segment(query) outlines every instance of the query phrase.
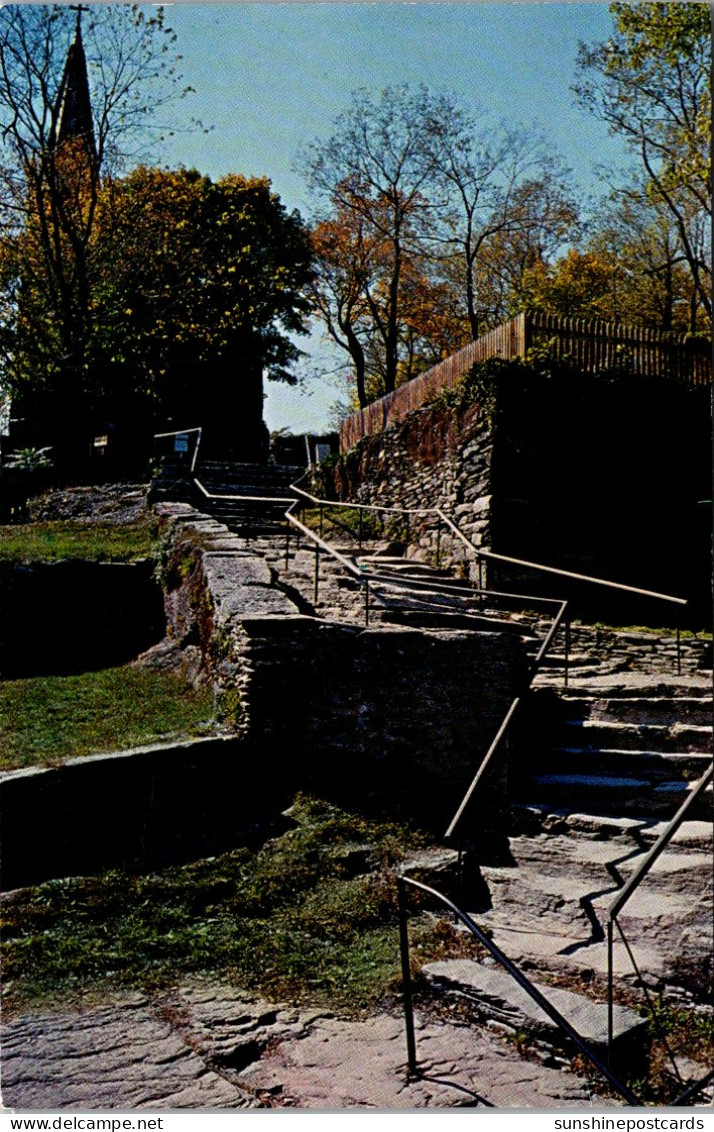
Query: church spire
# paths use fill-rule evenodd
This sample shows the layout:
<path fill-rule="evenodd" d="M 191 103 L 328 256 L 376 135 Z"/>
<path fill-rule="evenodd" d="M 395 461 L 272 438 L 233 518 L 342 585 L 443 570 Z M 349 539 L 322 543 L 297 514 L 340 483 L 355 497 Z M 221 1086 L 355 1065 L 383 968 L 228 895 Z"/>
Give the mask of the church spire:
<path fill-rule="evenodd" d="M 82 139 L 92 160 L 97 161 L 86 58 L 81 33 L 81 15 L 84 8 L 82 4 L 76 6 L 77 16 L 75 37 L 68 51 L 63 75 L 57 98 L 55 120 L 56 124 L 54 141 L 57 146 L 76 139 Z"/>

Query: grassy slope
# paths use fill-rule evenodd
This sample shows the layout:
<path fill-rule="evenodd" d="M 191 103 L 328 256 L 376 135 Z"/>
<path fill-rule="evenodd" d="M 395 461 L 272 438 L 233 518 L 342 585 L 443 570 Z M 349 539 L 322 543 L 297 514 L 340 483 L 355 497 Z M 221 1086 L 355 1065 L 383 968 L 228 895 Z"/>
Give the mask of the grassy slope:
<path fill-rule="evenodd" d="M 170 737 L 203 734 L 210 730 L 213 713 L 213 702 L 211 690 L 192 691 L 177 677 L 124 666 L 71 676 L 40 677 L 0 682 L 0 770 L 50 763 L 66 758 L 122 749 Z"/>
<path fill-rule="evenodd" d="M 322 1002 L 351 1013 L 371 1008 L 399 983 L 399 954 L 393 868 L 409 849 L 423 844 L 423 838 L 397 825 L 372 823 L 311 799 L 299 798 L 292 812 L 301 824 L 256 851 L 240 848 L 215 858 L 143 877 L 114 872 L 102 876 L 50 882 L 18 893 L 4 906 L 3 969 L 8 988 L 7 1006 L 12 1009 L 55 996 L 111 986 L 162 986 L 189 972 L 208 971 L 262 992 L 271 999 Z M 421 956 L 441 954 L 451 927 L 426 927 L 422 922 L 413 933 L 414 944 L 421 945 Z M 362 871 L 355 875 L 355 846 Z"/>
<path fill-rule="evenodd" d="M 85 523 L 64 520 L 0 526 L 0 560 L 27 563 L 34 561 L 49 562 L 72 558 L 94 561 L 127 561 L 153 556 L 156 530 L 153 521 L 147 520 L 122 525 L 105 522 Z"/>

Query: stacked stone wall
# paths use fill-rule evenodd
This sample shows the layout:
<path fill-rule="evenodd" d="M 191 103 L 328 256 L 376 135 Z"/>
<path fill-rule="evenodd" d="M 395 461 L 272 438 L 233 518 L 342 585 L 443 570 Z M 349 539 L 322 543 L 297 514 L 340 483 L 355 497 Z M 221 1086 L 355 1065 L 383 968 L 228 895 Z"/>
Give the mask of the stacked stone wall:
<path fill-rule="evenodd" d="M 688 599 L 694 614 L 690 627 L 703 627 L 711 622 L 711 514 L 702 501 L 710 494 L 711 456 L 708 389 L 629 375 L 608 379 L 567 372 L 548 377 L 521 366 L 499 371 L 493 385 L 493 403 L 488 414 L 476 405 L 461 412 L 440 401 L 413 412 L 380 435 L 367 437 L 342 456 L 334 472 L 335 495 L 341 499 L 398 507 L 441 507 L 478 547 L 502 554 Z M 598 620 L 617 617 L 623 623 L 668 624 L 667 608 L 643 609 L 636 599 L 617 602 L 612 591 L 576 590 L 561 578 L 501 566 L 488 570 L 488 585 L 548 596 L 578 599 L 580 614 Z M 438 538 L 435 518 L 417 524 L 416 551 L 433 556 Z M 463 546 L 442 529 L 440 536 L 441 553 L 455 562 L 465 558 Z"/>
<path fill-rule="evenodd" d="M 167 525 L 164 556 L 168 634 L 184 652 L 195 679 L 210 679 L 226 708 L 227 719 L 244 738 L 303 763 L 307 775 L 323 786 L 328 781 L 365 785 L 367 770 L 376 788 L 405 776 L 443 786 L 461 787 L 492 739 L 519 685 L 525 667 L 522 639 L 510 633 L 426 630 L 384 625 L 370 628 L 327 621 L 301 614 L 262 558 L 219 525 L 183 505 L 163 504 L 158 509 Z"/>
<path fill-rule="evenodd" d="M 412 413 L 400 424 L 378 436 L 369 437 L 343 456 L 334 471 L 334 485 L 336 497 L 367 504 L 419 509 L 440 508 L 455 518 L 461 530 L 478 547 L 489 549 L 491 542 L 491 468 L 493 456 L 493 432 L 486 416 L 477 405 L 462 413 L 443 406 L 429 406 Z M 436 552 L 438 522 L 432 517 L 411 516 L 410 526 L 413 543 L 424 555 L 433 557 Z M 457 563 L 465 558 L 464 546 L 443 528 L 438 535 L 440 550 L 447 559 Z"/>

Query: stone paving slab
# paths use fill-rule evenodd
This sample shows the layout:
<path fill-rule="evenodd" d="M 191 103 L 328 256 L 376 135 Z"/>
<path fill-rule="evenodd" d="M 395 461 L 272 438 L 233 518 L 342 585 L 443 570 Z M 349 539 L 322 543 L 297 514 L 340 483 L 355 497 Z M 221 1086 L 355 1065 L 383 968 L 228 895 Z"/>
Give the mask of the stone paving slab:
<path fill-rule="evenodd" d="M 410 1109 L 476 1107 L 552 1109 L 604 1103 L 572 1074 L 522 1059 L 514 1049 L 487 1030 L 431 1021 L 417 1026 L 417 1053 L 420 1076 L 407 1079 L 404 1029 L 402 1020 L 382 1015 L 362 1022 L 326 1020 L 301 1042 L 283 1043 L 241 1076 L 259 1090 L 275 1089 L 273 1107 Z"/>
<path fill-rule="evenodd" d="M 30 1015 L 7 1023 L 2 1030 L 3 1105 L 16 1111 L 53 1110 L 97 1111 L 106 1109 L 203 1110 L 273 1108 L 419 1109 L 485 1106 L 547 1109 L 604 1103 L 584 1082 L 565 1070 L 522 1059 L 515 1047 L 487 1029 L 431 1019 L 418 1024 L 417 1036 L 420 1077 L 407 1079 L 403 1021 L 384 1013 L 363 1021 L 343 1021 L 324 1011 L 295 1010 L 258 1001 L 214 981 L 197 979 L 166 994 L 149 997 L 133 993 L 107 1004 L 79 1010 Z"/>

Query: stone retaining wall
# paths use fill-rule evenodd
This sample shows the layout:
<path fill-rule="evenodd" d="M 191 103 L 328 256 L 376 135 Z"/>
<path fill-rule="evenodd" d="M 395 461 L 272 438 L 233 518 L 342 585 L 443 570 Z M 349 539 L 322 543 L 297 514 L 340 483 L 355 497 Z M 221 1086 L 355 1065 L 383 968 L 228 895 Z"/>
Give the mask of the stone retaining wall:
<path fill-rule="evenodd" d="M 1 889 L 6 890 L 63 876 L 89 875 L 103 869 L 121 866 L 148 868 L 189 861 L 249 843 L 256 834 L 264 840 L 274 828 L 287 828 L 279 812 L 288 804 L 296 785 L 287 773 L 278 781 L 274 767 L 239 738 L 223 737 L 182 742 L 72 760 L 58 766 L 6 772 L 0 775 L 0 843 Z"/>
<path fill-rule="evenodd" d="M 157 505 L 162 527 L 161 575 L 165 597 L 167 639 L 142 657 L 138 663 L 183 668 L 189 680 L 213 684 L 226 736 L 67 761 L 59 766 L 0 773 L 3 887 L 14 887 L 53 877 L 120 865 L 185 860 L 243 843 L 256 831 L 264 838 L 297 790 L 310 790 L 345 804 L 378 803 L 393 818 L 403 802 L 412 816 L 419 810 L 441 832 L 512 700 L 525 666 L 521 638 L 512 634 L 424 631 L 394 626 L 364 628 L 303 615 L 281 587 L 266 558 L 220 524 L 179 502 Z"/>
<path fill-rule="evenodd" d="M 238 734 L 303 761 L 307 778 L 348 787 L 351 779 L 365 785 L 365 767 L 375 778 L 375 788 L 408 777 L 431 782 L 431 786 L 458 788 L 468 781 L 479 753 L 486 749 L 510 703 L 525 666 L 521 639 L 513 634 L 420 630 L 396 626 L 365 627 L 325 621 L 299 613 L 293 601 L 281 590 L 266 561 L 217 524 L 182 504 L 161 504 L 157 509 L 165 525 L 163 573 L 165 582 L 168 634 L 181 648 L 195 679 L 208 678 L 216 685 L 226 718 Z"/>
<path fill-rule="evenodd" d="M 342 457 L 334 472 L 336 493 L 339 497 L 367 504 L 413 508 L 440 508 L 455 518 L 461 530 L 478 547 L 489 549 L 491 545 L 491 469 L 493 454 L 493 434 L 485 415 L 478 406 L 461 413 L 427 407 L 412 413 L 399 425 L 376 437 L 368 437 Z M 437 533 L 438 522 L 433 518 L 410 518 L 410 540 L 428 557 L 435 557 L 438 539 L 440 551 L 450 562 L 464 561 L 466 554 L 464 546 L 445 529 Z"/>
<path fill-rule="evenodd" d="M 550 376 L 516 366 L 503 368 L 478 391 L 420 408 L 377 436 L 368 436 L 342 455 L 333 473 L 336 498 L 395 507 L 441 507 L 478 548 L 689 600 L 692 628 L 711 624 L 710 513 L 699 501 L 707 497 L 711 481 L 710 417 L 706 390 L 630 375 L 608 381 L 573 372 Z M 642 600 L 591 586 L 578 592 L 566 579 L 504 565 L 488 566 L 488 586 L 578 600 L 577 615 L 595 620 L 657 625 L 672 623 L 664 604 L 645 610 Z M 417 553 L 435 556 L 438 522 L 432 518 L 426 526 L 415 520 Z M 442 554 L 453 561 L 464 560 L 464 546 L 442 529 L 440 543 Z M 483 404 L 468 404 L 470 397 L 479 397 Z"/>
<path fill-rule="evenodd" d="M 622 665 L 623 670 L 668 676 L 677 675 L 677 654 L 676 635 L 625 630 L 617 631 L 587 626 L 573 625 L 571 629 L 571 647 L 574 652 L 587 652 L 604 660 L 613 661 Z M 680 643 L 681 671 L 682 675 L 697 675 L 712 669 L 712 639 L 697 639 L 685 636 Z"/>

